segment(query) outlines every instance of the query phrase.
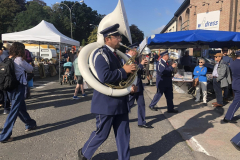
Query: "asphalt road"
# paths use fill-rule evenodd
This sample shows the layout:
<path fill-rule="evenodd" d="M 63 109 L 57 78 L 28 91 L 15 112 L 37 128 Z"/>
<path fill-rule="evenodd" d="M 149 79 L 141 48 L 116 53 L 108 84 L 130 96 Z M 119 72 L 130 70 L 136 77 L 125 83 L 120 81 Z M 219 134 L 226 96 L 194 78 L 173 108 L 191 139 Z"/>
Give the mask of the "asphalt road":
<path fill-rule="evenodd" d="M 32 91 L 32 98 L 27 100 L 26 101 L 27 106 L 30 116 L 37 121 L 38 129 L 27 133 L 24 130 L 24 125 L 18 117 L 13 130 L 13 135 L 14 141 L 6 144 L 0 144 L 0 159 L 7 160 L 75 160 L 77 155 L 77 150 L 82 147 L 89 137 L 92 131 L 96 129 L 95 120 L 95 116 L 90 113 L 91 98 L 93 90 L 91 89 L 86 90 L 87 96 L 78 100 L 72 100 L 74 90 L 74 86 L 66 85 L 62 86 L 54 79 L 50 79 L 40 80 L 36 82 L 37 86 Z M 152 129 L 146 129 L 138 128 L 137 123 L 137 104 L 132 109 L 129 115 L 130 119 L 131 141 L 130 140 L 131 156 L 131 160 L 156 160 L 160 159 L 165 160 L 170 160 L 174 159 L 179 160 L 190 160 L 215 159 L 202 153 L 193 151 L 187 144 L 180 135 L 171 125 L 169 122 L 161 112 L 153 112 L 146 107 L 146 122 L 155 127 Z M 113 160 L 117 159 L 117 150 L 113 132 L 112 130 L 108 138 L 95 153 L 93 160 Z M 7 115 L 2 115 L 4 109 L 0 108 L 0 131 L 3 126 Z M 144 94 L 146 106 L 150 104 L 151 100 L 146 93 Z"/>

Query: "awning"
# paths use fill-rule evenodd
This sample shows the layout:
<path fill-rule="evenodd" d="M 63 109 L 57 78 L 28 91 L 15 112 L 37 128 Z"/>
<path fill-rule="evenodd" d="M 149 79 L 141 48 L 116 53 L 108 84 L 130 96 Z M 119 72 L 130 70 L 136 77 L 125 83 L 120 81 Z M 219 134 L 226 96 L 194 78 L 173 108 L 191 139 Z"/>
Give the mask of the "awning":
<path fill-rule="evenodd" d="M 238 32 L 221 31 L 203 30 L 189 30 L 187 31 L 181 31 L 168 33 L 160 34 L 155 34 L 148 38 L 148 46 L 150 49 L 163 48 L 171 48 L 175 49 L 188 48 L 194 48 L 199 47 L 205 45 L 209 45 L 210 48 L 217 48 L 226 47 L 230 48 L 235 46 L 239 48 L 240 48 L 240 33 Z"/>

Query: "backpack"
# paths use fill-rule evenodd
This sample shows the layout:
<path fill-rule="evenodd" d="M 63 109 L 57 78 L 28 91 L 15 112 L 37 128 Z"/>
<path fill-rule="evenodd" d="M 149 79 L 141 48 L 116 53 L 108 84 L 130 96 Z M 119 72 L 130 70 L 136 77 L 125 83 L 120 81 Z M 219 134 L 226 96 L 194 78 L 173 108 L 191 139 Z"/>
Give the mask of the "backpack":
<path fill-rule="evenodd" d="M 0 90 L 2 90 L 9 91 L 14 89 L 17 88 L 20 83 L 19 82 L 16 77 L 15 73 L 14 64 L 14 59 L 11 59 L 7 57 L 7 59 L 6 57 L 2 63 L 0 63 Z"/>

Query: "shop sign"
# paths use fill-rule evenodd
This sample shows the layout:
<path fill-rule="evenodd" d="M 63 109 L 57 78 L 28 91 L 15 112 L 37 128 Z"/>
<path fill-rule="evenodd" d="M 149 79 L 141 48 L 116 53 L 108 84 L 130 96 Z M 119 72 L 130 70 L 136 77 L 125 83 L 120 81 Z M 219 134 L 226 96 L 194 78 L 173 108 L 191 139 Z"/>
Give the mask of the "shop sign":
<path fill-rule="evenodd" d="M 218 11 L 220 10 L 216 11 L 201 13 L 197 14 L 197 29 L 212 30 L 219 30 L 220 18 L 220 11 Z"/>

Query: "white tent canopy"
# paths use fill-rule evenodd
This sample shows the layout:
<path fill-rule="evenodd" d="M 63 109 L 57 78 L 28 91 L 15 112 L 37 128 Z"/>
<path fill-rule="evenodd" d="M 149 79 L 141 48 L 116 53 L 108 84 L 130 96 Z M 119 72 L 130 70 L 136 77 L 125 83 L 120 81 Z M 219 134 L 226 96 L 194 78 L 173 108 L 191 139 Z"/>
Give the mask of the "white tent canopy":
<path fill-rule="evenodd" d="M 46 42 L 55 43 L 60 43 L 77 46 L 80 46 L 80 42 L 79 42 L 68 37 L 64 35 L 57 30 L 54 25 L 43 20 L 38 24 L 38 25 L 30 29 L 23 31 L 11 33 L 2 34 L 2 41 L 34 41 L 46 43 Z"/>

